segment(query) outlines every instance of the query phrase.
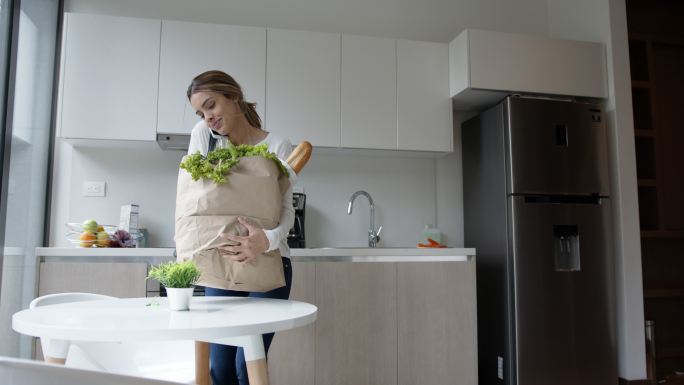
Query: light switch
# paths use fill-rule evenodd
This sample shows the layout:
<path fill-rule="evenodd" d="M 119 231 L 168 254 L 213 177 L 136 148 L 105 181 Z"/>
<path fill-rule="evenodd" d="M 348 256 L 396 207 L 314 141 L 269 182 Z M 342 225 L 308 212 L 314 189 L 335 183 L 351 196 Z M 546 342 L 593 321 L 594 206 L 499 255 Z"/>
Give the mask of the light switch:
<path fill-rule="evenodd" d="M 92 197 L 105 197 L 105 181 L 84 181 L 82 191 L 83 189 L 83 196 Z"/>

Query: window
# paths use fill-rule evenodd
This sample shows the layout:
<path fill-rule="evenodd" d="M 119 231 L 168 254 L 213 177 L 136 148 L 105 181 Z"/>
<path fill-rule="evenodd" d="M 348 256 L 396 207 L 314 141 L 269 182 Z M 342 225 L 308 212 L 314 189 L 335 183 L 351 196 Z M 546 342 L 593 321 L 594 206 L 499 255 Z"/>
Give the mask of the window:
<path fill-rule="evenodd" d="M 48 183 L 52 132 L 53 90 L 60 5 L 60 0 L 0 0 L 2 4 L 0 20 L 0 36 L 3 48 L 0 52 L 0 86 L 4 116 L 2 120 L 2 166 L 2 193 L 0 203 L 0 240 L 2 269 L 0 295 L 0 355 L 29 358 L 31 354 L 30 339 L 11 330 L 11 317 L 13 313 L 27 307 L 36 294 L 34 290 L 36 273 L 35 247 L 43 246 L 46 220 Z M 15 51 L 11 52 L 10 36 L 15 36 Z"/>

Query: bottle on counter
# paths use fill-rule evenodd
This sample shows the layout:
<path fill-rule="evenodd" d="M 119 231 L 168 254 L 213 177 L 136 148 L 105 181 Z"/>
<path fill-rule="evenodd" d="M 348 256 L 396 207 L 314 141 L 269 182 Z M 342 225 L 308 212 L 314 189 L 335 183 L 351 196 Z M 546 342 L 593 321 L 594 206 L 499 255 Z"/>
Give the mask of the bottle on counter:
<path fill-rule="evenodd" d="M 436 242 L 441 243 L 441 233 L 439 229 L 435 227 L 434 226 L 433 228 L 431 224 L 426 224 L 422 232 L 421 243 L 425 244 L 429 244 L 428 238 L 431 239 Z"/>
<path fill-rule="evenodd" d="M 148 247 L 148 237 L 149 237 L 147 228 L 141 227 L 137 229 L 139 236 L 136 241 L 136 247 L 140 248 L 144 248 Z"/>

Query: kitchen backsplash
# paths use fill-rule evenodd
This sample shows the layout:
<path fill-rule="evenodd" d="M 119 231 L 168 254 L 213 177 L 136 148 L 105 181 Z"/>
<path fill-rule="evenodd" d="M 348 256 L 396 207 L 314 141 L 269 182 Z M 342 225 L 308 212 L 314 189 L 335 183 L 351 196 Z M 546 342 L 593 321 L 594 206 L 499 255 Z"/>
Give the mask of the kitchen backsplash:
<path fill-rule="evenodd" d="M 404 155 L 397 153 L 389 155 L 365 155 L 319 154 L 314 151 L 314 155 L 297 182 L 307 195 L 306 218 L 307 247 L 366 246 L 369 223 L 368 202 L 358 198 L 351 216 L 346 213 L 349 198 L 356 190 L 365 190 L 373 196 L 376 209 L 376 226 L 383 225 L 381 246 L 415 246 L 425 223 L 442 226 L 443 238 L 452 246 L 463 246 L 459 155 L 455 154 L 435 160 Z M 140 224 L 149 231 L 148 247 L 173 247 L 175 194 L 178 165 L 183 153 L 161 150 L 152 144 L 138 148 L 105 148 L 73 147 L 58 138 L 52 199 L 51 246 L 68 246 L 64 236 L 64 223 L 93 218 L 104 224 L 118 224 L 120 205 L 132 203 L 140 204 Z M 106 181 L 106 197 L 83 197 L 82 185 L 84 181 Z M 443 179 L 437 184 L 437 173 Z"/>

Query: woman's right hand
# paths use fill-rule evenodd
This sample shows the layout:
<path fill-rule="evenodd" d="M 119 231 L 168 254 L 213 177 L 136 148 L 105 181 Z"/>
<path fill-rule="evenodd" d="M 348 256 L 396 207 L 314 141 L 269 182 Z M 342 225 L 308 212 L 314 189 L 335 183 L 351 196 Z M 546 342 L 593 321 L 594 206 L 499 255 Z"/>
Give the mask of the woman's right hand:
<path fill-rule="evenodd" d="M 243 217 L 238 217 L 238 222 L 247 229 L 247 235 L 243 236 L 233 235 L 226 233 L 219 234 L 223 238 L 235 242 L 235 245 L 220 246 L 219 249 L 226 251 L 229 257 L 233 260 L 242 263 L 246 263 L 267 251 L 269 245 L 269 241 L 264 232 L 261 228 L 251 225 Z"/>

